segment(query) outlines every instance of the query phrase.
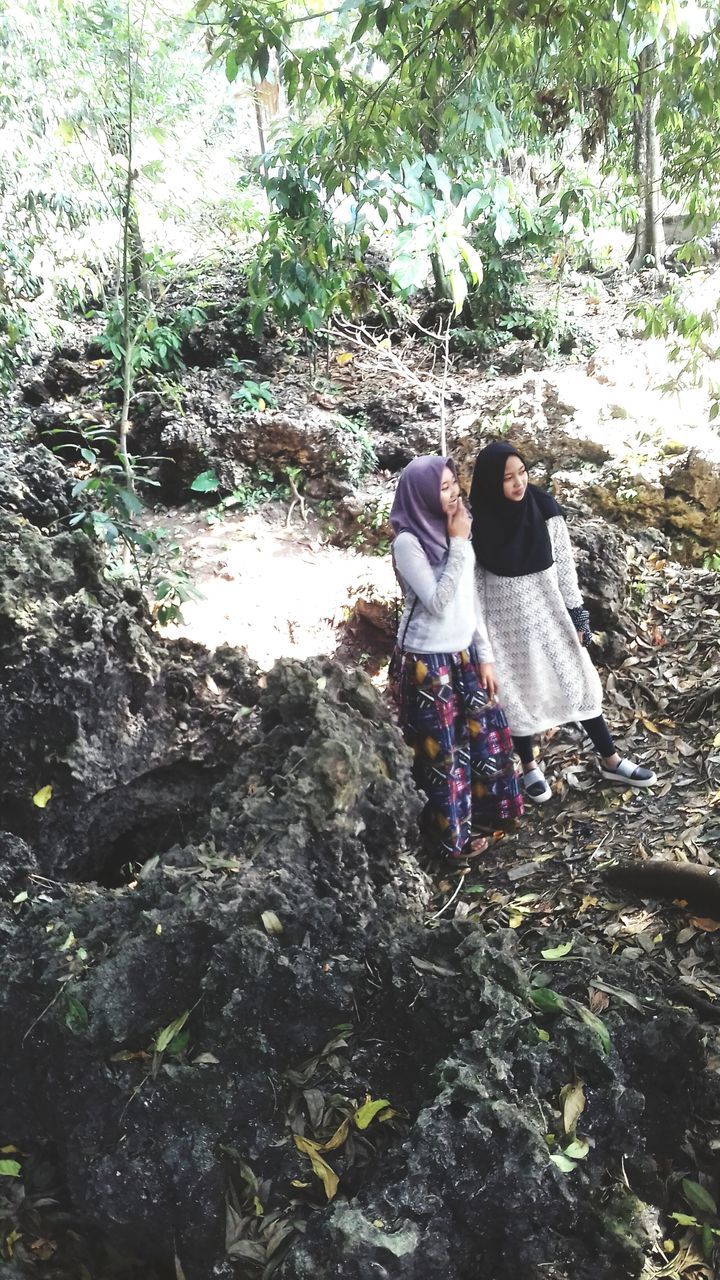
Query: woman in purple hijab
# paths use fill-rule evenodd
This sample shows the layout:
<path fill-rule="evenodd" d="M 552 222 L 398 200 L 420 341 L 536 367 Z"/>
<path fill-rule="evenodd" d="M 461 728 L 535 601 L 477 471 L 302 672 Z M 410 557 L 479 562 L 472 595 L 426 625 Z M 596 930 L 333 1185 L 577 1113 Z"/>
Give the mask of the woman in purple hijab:
<path fill-rule="evenodd" d="M 401 474 L 390 515 L 394 533 L 392 560 L 405 599 L 392 666 L 401 728 L 414 753 L 414 776 L 428 800 L 423 815 L 423 832 L 432 849 L 459 867 L 488 847 L 485 839 L 472 840 L 472 828 L 494 829 L 523 813 L 523 803 L 513 763 L 512 743 L 505 715 L 498 703 L 493 658 L 485 627 L 477 608 L 470 517 L 461 499 L 455 467 L 451 457 L 427 456 L 414 459 Z"/>

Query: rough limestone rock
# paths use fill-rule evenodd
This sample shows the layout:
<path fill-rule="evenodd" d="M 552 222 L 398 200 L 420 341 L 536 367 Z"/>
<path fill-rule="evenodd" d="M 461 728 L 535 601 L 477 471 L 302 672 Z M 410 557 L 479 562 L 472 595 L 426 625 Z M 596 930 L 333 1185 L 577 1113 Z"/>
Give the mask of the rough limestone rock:
<path fill-rule="evenodd" d="M 0 1135 L 18 1151 L 29 1184 L 34 1161 L 52 1160 L 76 1240 L 100 1232 L 119 1255 L 138 1259 L 136 1276 L 193 1280 L 365 1280 L 370 1276 L 412 1280 L 638 1280 L 667 1206 L 667 1169 L 684 1167 L 686 1149 L 710 1168 L 706 1126 L 720 1114 L 717 1074 L 707 1070 L 700 1026 L 668 1003 L 652 969 L 576 941 L 572 955 L 545 967 L 531 937 L 523 956 L 515 930 L 485 931 L 470 919 L 424 923 L 431 888 L 414 855 L 418 812 L 409 752 L 370 679 L 328 661 L 279 662 L 263 683 L 235 650 L 209 657 L 195 646 L 161 645 L 151 633 L 139 598 L 104 582 L 95 553 L 81 534 L 52 537 L 8 510 L 0 512 L 0 927 L 1 981 Z M 564 1145 L 560 1090 L 583 1081 L 585 1155 L 570 1171 L 554 1158 Z M 588 1015 L 587 990 L 597 973 L 635 1002 L 613 1001 L 599 1023 Z"/>
<path fill-rule="evenodd" d="M 456 1280 L 511 1280 L 519 1276 L 568 1276 L 582 1280 L 603 1276 L 637 1276 L 643 1250 L 657 1234 L 653 1213 L 631 1194 L 599 1195 L 603 1167 L 621 1157 L 633 1167 L 627 1178 L 642 1196 L 658 1181 L 652 1165 L 681 1134 L 674 1119 L 687 1103 L 703 1056 L 697 1038 L 688 1046 L 692 1065 L 683 1062 L 681 1021 L 669 1010 L 633 1029 L 634 1044 L 622 1033 L 606 1055 L 595 1032 L 578 1023 L 552 1021 L 552 1048 L 537 1050 L 528 1016 L 528 991 L 505 940 L 489 943 L 473 931 L 458 946 L 453 959 L 466 984 L 474 985 L 478 1004 L 474 1025 L 436 1068 L 438 1088 L 433 1098 L 422 1101 L 409 1137 L 385 1157 L 382 1174 L 369 1179 L 352 1204 L 338 1202 L 326 1215 L 314 1217 L 281 1268 L 284 1280 L 336 1276 L 344 1280 L 399 1276 L 406 1280 L 446 1275 Z M 569 1059 L 587 1085 L 589 1104 L 581 1126 L 593 1145 L 590 1158 L 570 1173 L 554 1164 L 548 1150 L 548 1133 L 554 1133 L 556 1111 L 545 1103 L 559 1088 Z M 653 1059 L 665 1036 L 678 1077 L 665 1080 L 653 1098 Z M 591 974 L 591 956 L 580 958 L 581 971 Z M 533 1112 L 527 1098 L 545 1099 Z"/>
<path fill-rule="evenodd" d="M 71 496 L 72 483 L 63 464 L 58 457 L 42 445 L 29 448 L 20 454 L 14 446 L 0 443 L 0 510 L 16 515 L 38 527 L 60 529 L 60 521 L 66 521 L 79 505 Z"/>
<path fill-rule="evenodd" d="M 625 540 L 611 524 L 597 517 L 577 517 L 571 510 L 568 514 L 568 525 L 574 553 L 580 587 L 590 616 L 591 630 L 612 633 L 623 630 L 628 588 L 628 570 Z"/>
<path fill-rule="evenodd" d="M 233 722 L 240 701 L 251 705 L 257 696 L 254 669 L 239 652 L 222 648 L 212 656 L 193 644 L 159 644 L 151 634 L 145 607 L 135 587 L 120 588 L 103 580 L 101 561 L 87 538 L 80 532 L 48 537 L 20 516 L 0 512 L 0 825 L 29 843 L 44 875 L 115 880 L 122 864 L 180 836 L 188 815 L 207 805 L 208 785 L 223 771 L 237 746 L 238 727 Z M 32 798 L 52 788 L 44 808 Z"/>
<path fill-rule="evenodd" d="M 665 470 L 662 477 L 665 489 L 669 496 L 675 494 L 686 495 L 705 512 L 720 518 L 720 460 L 712 457 L 698 449 L 691 449 L 684 456 L 676 458 Z M 720 536 L 720 522 L 717 529 Z"/>
<path fill-rule="evenodd" d="M 277 409 L 243 414 L 230 437 L 226 440 L 227 452 L 245 464 L 261 466 L 276 475 L 282 475 L 288 467 L 299 467 L 305 477 L 342 480 L 354 476 L 358 478 L 375 462 L 368 437 L 343 416 L 317 407 L 302 405 L 291 410 Z"/>
<path fill-rule="evenodd" d="M 700 1028 L 669 1007 L 647 973 L 577 943 L 571 962 L 553 966 L 552 981 L 566 1005 L 538 1006 L 511 930 L 488 935 L 469 921 L 426 930 L 418 917 L 428 889 L 406 849 L 417 811 L 407 752 L 367 677 L 318 662 L 280 662 L 269 676 L 235 768 L 211 792 L 210 815 L 189 828 L 187 842 L 150 859 L 132 885 L 115 889 L 57 887 L 0 916 L 4 979 L 0 1002 L 5 1047 L 0 1063 L 0 1130 L 19 1145 L 51 1143 L 76 1214 L 104 1229 L 115 1249 L 140 1256 L 161 1275 L 179 1263 L 187 1280 L 212 1280 L 230 1259 L 244 1278 L 279 1263 L 282 1278 L 395 1276 L 436 1280 L 537 1280 L 568 1268 L 578 1280 L 638 1278 L 663 1194 L 658 1169 L 682 1146 L 694 1108 L 706 1117 L 718 1111 L 717 1087 L 703 1076 Z M 558 1097 L 564 1084 L 582 1078 L 587 1102 L 581 1129 L 592 1149 L 570 1177 L 553 1162 L 546 1135 L 563 1145 Z M 647 1002 L 641 1014 L 614 1007 L 599 1028 L 577 1014 L 600 962 L 607 981 Z M 367 1099 L 388 1100 L 395 1114 L 360 1127 L 354 1116 Z M 623 1159 L 633 1195 L 619 1181 L 608 1199 L 605 1172 Z M 320 1146 L 333 1203 L 307 1155 Z"/>
<path fill-rule="evenodd" d="M 209 316 L 192 328 L 183 341 L 181 349 L 182 357 L 189 366 L 204 368 L 217 368 L 229 357 L 233 356 L 237 359 L 255 360 L 260 354 L 260 344 L 240 325 L 229 316 Z"/>
<path fill-rule="evenodd" d="M 367 677 L 320 662 L 280 664 L 269 677 L 256 720 L 243 720 L 245 741 L 235 769 L 208 794 L 210 812 L 189 832 L 193 842 L 151 859 L 135 885 L 110 891 L 91 886 L 30 897 L 19 916 L 0 917 L 5 979 L 0 1008 L 7 1050 L 0 1065 L 0 1131 L 55 1146 L 76 1211 L 104 1226 L 116 1247 L 164 1266 L 177 1251 L 188 1280 L 210 1276 L 224 1252 L 226 1190 L 229 1176 L 243 1182 L 229 1149 L 277 1183 L 278 1204 L 287 1220 L 292 1179 L 303 1176 L 306 1163 L 285 1129 L 291 1096 L 317 1117 L 317 1098 L 293 1089 L 286 1073 L 317 1053 L 325 1071 L 348 1048 L 337 1026 L 360 1018 L 359 998 L 371 1009 L 376 972 L 399 924 L 427 894 L 424 878 L 404 855 L 420 807 L 410 776 L 408 752 Z M 352 1106 L 368 1091 L 385 1088 L 386 1054 L 379 1043 L 363 1050 L 339 1087 Z M 184 1010 L 190 1010 L 187 1045 L 158 1037 Z M 425 946 L 421 927 L 414 924 L 416 950 Z"/>

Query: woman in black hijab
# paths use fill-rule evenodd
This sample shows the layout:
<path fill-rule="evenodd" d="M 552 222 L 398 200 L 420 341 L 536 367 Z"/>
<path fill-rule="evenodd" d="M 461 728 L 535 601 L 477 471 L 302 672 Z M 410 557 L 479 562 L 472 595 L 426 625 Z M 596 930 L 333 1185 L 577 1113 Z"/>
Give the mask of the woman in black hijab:
<path fill-rule="evenodd" d="M 636 787 L 649 787 L 657 781 L 654 772 L 619 756 L 601 712 L 602 687 L 586 649 L 590 641 L 589 619 L 579 588 L 567 527 L 561 508 L 549 494 L 528 482 L 527 468 L 520 452 L 504 442 L 492 442 L 477 456 L 470 496 L 473 519 L 472 539 L 477 565 L 478 589 L 495 661 L 504 706 L 524 773 L 525 794 L 538 804 L 550 800 L 552 793 L 534 758 L 533 736 L 561 723 L 581 722 L 600 757 L 600 772 L 605 779 Z"/>

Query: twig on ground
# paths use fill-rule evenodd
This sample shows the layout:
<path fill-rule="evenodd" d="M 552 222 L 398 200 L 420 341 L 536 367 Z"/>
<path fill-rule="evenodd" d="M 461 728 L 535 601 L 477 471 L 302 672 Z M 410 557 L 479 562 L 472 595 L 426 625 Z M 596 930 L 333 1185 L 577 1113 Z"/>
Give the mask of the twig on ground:
<path fill-rule="evenodd" d="M 361 324 L 352 324 L 347 319 L 337 323 L 336 327 L 342 334 L 343 339 L 354 344 L 363 351 L 370 352 L 394 368 L 398 375 L 413 386 L 425 389 L 431 375 L 424 381 L 416 376 L 389 347 L 383 347 L 382 339 L 378 338 Z"/>
<path fill-rule="evenodd" d="M 443 907 L 427 919 L 425 923 L 428 924 L 437 919 L 445 912 L 458 896 L 464 884 L 466 877 L 466 873 L 462 872 L 459 882 L 455 890 Z"/>
<path fill-rule="evenodd" d="M 57 992 L 41 1012 L 30 1025 L 23 1036 L 21 1044 L 24 1044 L 27 1039 L 35 1028 L 54 1005 L 64 991 L 65 986 L 71 975 L 68 975 L 61 980 L 61 984 Z"/>

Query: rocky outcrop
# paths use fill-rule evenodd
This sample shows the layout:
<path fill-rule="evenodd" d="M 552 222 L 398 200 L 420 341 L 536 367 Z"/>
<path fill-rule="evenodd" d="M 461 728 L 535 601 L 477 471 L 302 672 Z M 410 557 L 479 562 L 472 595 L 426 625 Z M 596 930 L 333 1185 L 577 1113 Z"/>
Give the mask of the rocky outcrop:
<path fill-rule="evenodd" d="M 136 587 L 117 587 L 103 579 L 101 559 L 83 533 L 67 533 L 49 538 L 19 515 L 0 511 L 0 826 L 27 842 L 44 875 L 117 882 L 121 866 L 177 839 L 191 814 L 207 806 L 208 784 L 222 772 L 236 749 L 239 731 L 234 719 L 241 704 L 251 705 L 257 698 L 254 669 L 240 653 L 222 648 L 213 655 L 190 643 L 161 645 L 151 634 L 144 601 Z"/>
<path fill-rule="evenodd" d="M 651 525 L 673 537 L 681 533 L 715 547 L 720 537 L 720 452 L 708 442 L 695 444 L 696 429 L 689 430 L 686 442 L 679 442 L 670 427 L 661 426 L 654 416 L 661 408 L 652 402 L 649 409 L 637 392 L 625 404 L 619 389 L 614 400 L 608 382 L 614 382 L 611 371 L 605 374 L 602 365 L 591 361 L 586 372 L 579 369 L 520 377 L 488 393 L 482 412 L 464 411 L 456 415 L 449 429 L 449 446 L 457 459 L 462 480 L 469 487 L 476 450 L 489 439 L 501 437 L 517 447 L 533 469 L 532 480 L 551 486 L 558 497 L 605 516 L 637 533 Z"/>
<path fill-rule="evenodd" d="M 652 970 L 576 940 L 572 956 L 545 966 L 532 930 L 525 955 L 514 930 L 425 917 L 431 889 L 414 853 L 419 807 L 408 751 L 382 698 L 365 675 L 327 661 L 281 662 L 261 681 L 241 653 L 157 642 L 137 594 L 105 582 L 95 553 L 81 533 L 51 537 L 7 509 L 0 514 L 0 937 L 2 941 L 0 1131 L 29 1181 L 34 1153 L 50 1152 L 73 1215 L 73 1233 L 102 1232 L 114 1250 L 139 1258 L 143 1274 L 200 1280 L 401 1277 L 428 1280 L 540 1280 L 552 1271 L 585 1280 L 639 1278 L 665 1195 L 664 1172 L 720 1107 L 715 1077 L 705 1071 L 701 1030 L 691 1017 L 669 1006 Z M 577 1147 L 571 1149 L 562 1091 L 581 1082 L 585 1104 Z M 624 997 L 599 1018 L 587 1006 L 587 988 L 597 973 Z M 588 559 L 609 554 L 588 540 Z"/>
<path fill-rule="evenodd" d="M 21 452 L 9 444 L 0 442 L 0 510 L 11 513 L 40 528 L 52 528 L 57 532 L 78 507 L 71 494 L 72 482 L 65 467 L 58 457 L 41 444 Z"/>
<path fill-rule="evenodd" d="M 270 675 L 255 720 L 244 719 L 243 745 L 225 779 L 207 790 L 207 812 L 187 824 L 191 842 L 150 858 L 133 885 L 114 891 L 91 887 L 37 895 L 33 890 L 19 917 L 3 919 L 4 991 L 0 1001 L 7 1051 L 0 1066 L 1 1132 L 54 1143 L 77 1211 L 107 1226 L 115 1246 L 161 1263 L 178 1253 L 188 1279 L 210 1276 L 224 1249 L 227 1176 L 242 1180 L 229 1149 L 274 1181 L 273 1201 L 284 1207 L 307 1162 L 286 1134 L 289 1072 L 317 1053 L 320 1077 L 348 1056 L 337 1025 L 362 1016 L 354 1001 L 361 997 L 372 1017 L 373 972 L 400 919 L 425 895 L 424 878 L 403 857 L 418 808 L 405 747 L 365 675 L 343 675 L 333 664 L 283 664 Z M 366 1090 L 384 1087 L 382 1047 L 366 1049 L 351 1079 L 339 1085 L 350 1107 Z M 316 1118 L 314 1069 L 296 1098 Z M 161 1034 L 188 1010 L 186 1037 Z M 295 1131 L 311 1133 L 311 1120 L 297 1119 Z"/>

